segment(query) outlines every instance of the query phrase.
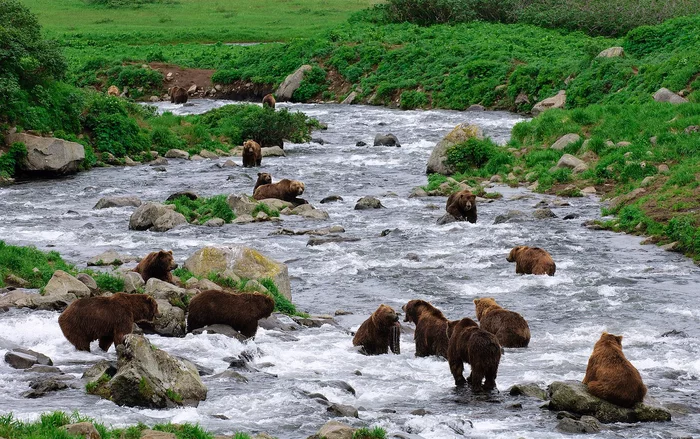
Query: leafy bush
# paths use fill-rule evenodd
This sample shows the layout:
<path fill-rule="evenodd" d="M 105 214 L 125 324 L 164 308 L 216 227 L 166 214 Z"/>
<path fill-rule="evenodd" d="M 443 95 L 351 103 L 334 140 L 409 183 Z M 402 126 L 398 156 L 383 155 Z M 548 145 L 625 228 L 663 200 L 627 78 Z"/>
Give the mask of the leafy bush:
<path fill-rule="evenodd" d="M 463 143 L 452 146 L 448 149 L 446 162 L 454 167 L 458 172 L 462 173 L 477 174 L 482 176 L 486 176 L 505 172 L 507 170 L 506 166 L 512 163 L 514 159 L 513 155 L 489 139 L 480 139 L 472 138 Z"/>
<path fill-rule="evenodd" d="M 10 146 L 9 150 L 0 156 L 0 177 L 13 177 L 21 168 L 23 160 L 27 155 L 27 151 L 26 146 L 22 143 L 15 143 Z"/>
<path fill-rule="evenodd" d="M 148 93 L 160 94 L 160 90 L 163 83 L 163 76 L 159 71 L 148 68 L 144 68 L 140 66 L 130 65 L 124 66 L 121 65 L 110 68 L 106 73 L 109 79 L 108 82 L 118 86 L 121 90 L 125 87 L 129 87 L 131 97 L 138 97 Z M 140 87 L 144 90 L 141 92 L 137 91 Z"/>
<path fill-rule="evenodd" d="M 408 110 L 425 107 L 428 103 L 428 99 L 425 93 L 417 91 L 409 91 L 411 90 L 401 93 L 400 100 L 400 107 L 403 109 Z"/>
<path fill-rule="evenodd" d="M 124 291 L 124 279 L 109 273 L 100 272 L 92 275 L 98 287 L 101 291 L 118 292 Z"/>
<path fill-rule="evenodd" d="M 143 116 L 143 110 L 137 106 L 117 97 L 108 96 L 100 94 L 93 94 L 87 106 L 83 122 L 84 127 L 91 132 L 97 151 L 110 153 L 117 157 L 122 157 L 126 155 L 133 155 L 150 150 L 150 142 L 148 136 L 138 125 L 133 115 Z"/>
<path fill-rule="evenodd" d="M 304 78 L 299 87 L 292 95 L 292 99 L 297 102 L 306 102 L 320 94 L 327 88 L 326 73 L 323 69 L 317 66 L 313 66 L 312 69 L 304 74 Z"/>
<path fill-rule="evenodd" d="M 285 314 L 292 315 L 298 315 L 303 317 L 307 317 L 308 315 L 304 313 L 299 313 L 296 309 L 295 305 L 288 299 L 281 294 L 273 280 L 269 278 L 263 278 L 259 279 L 259 283 L 265 287 L 269 292 L 273 298 L 275 302 L 275 311 L 281 312 Z"/>
<path fill-rule="evenodd" d="M 279 217 L 280 214 L 278 210 L 270 208 L 267 204 L 261 202 L 256 205 L 251 214 L 254 218 L 259 212 L 263 212 L 266 214 L 270 217 Z"/>
<path fill-rule="evenodd" d="M 386 432 L 383 428 L 379 427 L 375 427 L 371 429 L 363 427 L 356 430 L 353 434 L 352 439 L 386 439 Z"/>
<path fill-rule="evenodd" d="M 168 4 L 177 3 L 173 0 L 86 0 L 86 3 L 92 5 L 97 5 L 106 7 L 111 8 L 138 8 L 144 5 L 149 4 Z"/>

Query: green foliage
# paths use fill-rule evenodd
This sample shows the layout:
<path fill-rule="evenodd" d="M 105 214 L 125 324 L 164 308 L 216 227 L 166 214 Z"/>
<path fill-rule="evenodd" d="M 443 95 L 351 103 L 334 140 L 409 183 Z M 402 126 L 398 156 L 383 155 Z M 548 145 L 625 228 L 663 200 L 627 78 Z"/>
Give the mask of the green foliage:
<path fill-rule="evenodd" d="M 177 392 L 172 390 L 173 389 L 166 389 L 166 396 L 172 401 L 177 403 L 181 403 L 183 400 L 182 396 L 178 393 Z"/>
<path fill-rule="evenodd" d="M 691 216 L 687 216 L 683 215 L 670 220 L 666 227 L 665 232 L 670 239 L 679 243 L 683 251 L 693 255 L 697 258 L 700 253 L 700 228 L 696 219 Z"/>
<path fill-rule="evenodd" d="M 241 280 L 237 280 L 230 277 L 225 277 L 218 273 L 213 272 L 208 274 L 207 278 L 211 281 L 221 286 L 234 289 L 243 289 L 240 285 Z"/>
<path fill-rule="evenodd" d="M 110 273 L 103 272 L 93 273 L 92 275 L 98 287 L 101 291 L 120 292 L 124 291 L 124 278 L 116 276 Z"/>
<path fill-rule="evenodd" d="M 177 3 L 173 0 L 85 0 L 87 4 L 91 5 L 102 6 L 109 8 L 139 8 L 144 5 L 149 4 L 160 4 Z"/>
<path fill-rule="evenodd" d="M 304 74 L 304 78 L 297 90 L 295 90 L 292 96 L 293 100 L 299 102 L 306 102 L 320 94 L 327 88 L 326 73 L 323 69 L 317 66 L 313 66 L 312 69 Z"/>
<path fill-rule="evenodd" d="M 428 178 L 428 184 L 422 188 L 427 192 L 439 189 L 440 185 L 447 182 L 447 177 L 441 174 L 433 173 L 435 174 L 429 174 L 427 178 Z"/>
<path fill-rule="evenodd" d="M 182 283 L 184 283 L 192 277 L 199 278 L 196 276 L 191 272 L 187 269 L 181 266 L 172 271 L 173 275 L 178 277 Z"/>
<path fill-rule="evenodd" d="M 107 374 L 102 374 L 97 380 L 89 382 L 85 385 L 85 388 L 88 393 L 92 393 L 96 391 L 100 385 L 104 384 L 111 380 L 111 376 Z"/>
<path fill-rule="evenodd" d="M 135 155 L 150 150 L 150 143 L 148 135 L 139 127 L 134 116 L 143 117 L 145 114 L 141 108 L 120 98 L 98 94 L 93 94 L 88 102 L 83 120 L 84 127 L 91 132 L 97 152 L 110 153 L 117 157 L 122 157 L 126 155 Z"/>
<path fill-rule="evenodd" d="M 207 198 L 200 198 L 193 200 L 185 196 L 182 196 L 170 201 L 166 201 L 165 204 L 171 204 L 175 206 L 175 211 L 181 213 L 191 223 L 196 222 L 201 225 L 213 218 L 218 218 L 223 219 L 226 223 L 230 223 L 236 216 L 226 201 L 227 195 L 218 195 Z"/>
<path fill-rule="evenodd" d="M 353 434 L 352 439 L 386 439 L 386 432 L 383 428 L 379 427 L 375 427 L 371 429 L 363 427 L 356 430 Z"/>
<path fill-rule="evenodd" d="M 22 163 L 27 154 L 27 150 L 24 144 L 20 143 L 15 143 L 10 146 L 9 150 L 0 156 L 0 177 L 13 177 L 21 168 Z"/>
<path fill-rule="evenodd" d="M 28 281 L 31 288 L 40 288 L 46 285 L 52 276 L 55 270 L 63 270 L 67 272 L 74 272 L 74 267 L 64 262 L 59 253 L 54 251 L 47 252 L 43 252 L 33 247 L 22 247 L 7 245 L 4 241 L 0 241 L 0 286 L 5 286 L 4 282 L 7 275 L 12 274 Z"/>
<path fill-rule="evenodd" d="M 270 217 L 279 217 L 280 214 L 279 211 L 270 207 L 266 204 L 261 202 L 256 205 L 251 214 L 254 218 L 259 212 L 263 212 L 266 214 Z"/>
<path fill-rule="evenodd" d="M 405 110 L 408 110 L 425 107 L 428 105 L 428 99 L 425 93 L 417 91 L 413 91 L 409 90 L 401 93 L 400 100 L 400 107 Z"/>
<path fill-rule="evenodd" d="M 116 85 L 121 89 L 128 86 L 132 97 L 137 98 L 146 94 L 159 94 L 163 83 L 163 75 L 158 71 L 153 69 L 132 65 L 125 66 L 120 65 L 110 68 L 106 73 L 108 77 L 108 84 L 112 84 Z M 144 90 L 141 92 L 137 91 L 140 87 Z"/>
<path fill-rule="evenodd" d="M 290 315 L 294 315 L 307 316 L 307 315 L 303 313 L 299 313 L 296 309 L 295 305 L 288 299 L 281 294 L 278 289 L 273 280 L 269 278 L 263 278 L 258 280 L 260 284 L 264 286 L 268 291 L 273 298 L 275 302 L 275 311 Z"/>
<path fill-rule="evenodd" d="M 514 162 L 514 156 L 504 148 L 499 146 L 489 139 L 480 139 L 472 138 L 463 143 L 454 145 L 447 150 L 447 158 L 446 162 L 452 166 L 460 173 L 467 173 L 484 177 L 505 172 L 507 171 L 507 166 Z"/>

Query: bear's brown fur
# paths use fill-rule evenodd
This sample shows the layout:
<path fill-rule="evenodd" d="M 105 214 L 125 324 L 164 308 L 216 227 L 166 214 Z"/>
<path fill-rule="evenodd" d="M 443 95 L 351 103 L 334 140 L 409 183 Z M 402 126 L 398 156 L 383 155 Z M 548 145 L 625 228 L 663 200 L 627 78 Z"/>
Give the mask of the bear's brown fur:
<path fill-rule="evenodd" d="M 172 251 L 168 251 L 160 250 L 160 251 L 151 253 L 141 260 L 137 266 L 133 270 L 141 275 L 145 283 L 151 278 L 156 278 L 169 283 L 173 283 L 173 279 L 171 271 L 179 266 L 174 261 Z"/>
<path fill-rule="evenodd" d="M 133 323 L 144 320 L 151 321 L 158 315 L 158 303 L 151 297 L 144 294 L 117 293 L 111 296 L 92 297 L 79 299 L 71 303 L 58 318 L 59 325 L 66 339 L 80 351 L 90 351 L 90 343 L 95 340 L 99 340 L 99 347 L 106 352 L 112 344 L 118 345 L 123 343 L 124 336 L 132 332 Z"/>
<path fill-rule="evenodd" d="M 254 187 L 254 189 L 253 193 L 254 193 L 256 189 L 260 186 L 272 183 L 272 179 L 271 174 L 267 173 L 257 173 L 258 177 Z"/>
<path fill-rule="evenodd" d="M 178 86 L 174 86 L 170 91 L 170 102 L 177 104 L 183 104 L 187 102 L 188 98 L 188 93 L 186 89 Z"/>
<path fill-rule="evenodd" d="M 476 223 L 477 219 L 476 196 L 467 190 L 463 190 L 450 195 L 446 203 L 446 211 L 451 215 L 458 220 L 463 221 L 465 220 L 471 223 Z"/>
<path fill-rule="evenodd" d="M 481 299 L 474 299 L 477 319 L 479 320 L 481 328 L 495 335 L 498 340 L 500 345 L 504 347 L 527 347 L 531 336 L 529 326 L 526 320 L 518 313 L 504 309 L 495 302 L 494 298 L 483 298 Z"/>
<path fill-rule="evenodd" d="M 262 155 L 261 147 L 258 143 L 253 140 L 248 140 L 244 142 L 242 155 L 243 167 L 258 167 L 261 165 Z"/>
<path fill-rule="evenodd" d="M 447 356 L 449 365 L 455 381 L 455 385 L 461 386 L 468 382 L 474 390 L 493 390 L 496 386 L 496 378 L 501 355 L 501 348 L 495 336 L 479 327 L 472 319 L 465 318 L 461 320 L 450 322 L 447 329 L 449 340 Z M 471 372 L 466 381 L 463 375 L 463 371 L 465 362 L 471 365 Z"/>
<path fill-rule="evenodd" d="M 210 290 L 201 292 L 192 298 L 189 305 L 187 320 L 187 332 L 206 326 L 216 324 L 222 324 L 230 326 L 247 338 L 253 338 L 257 331 L 259 319 L 269 317 L 274 310 L 275 304 L 274 300 L 268 295 L 259 293 L 235 293 L 223 291 Z"/>
<path fill-rule="evenodd" d="M 428 302 L 423 300 L 412 300 L 405 304 L 402 308 L 405 313 L 405 322 L 413 322 L 416 326 L 414 337 L 416 348 L 415 356 L 422 357 L 433 355 L 441 356 L 446 358 L 448 345 L 447 330 L 448 320 L 441 311 Z"/>
<path fill-rule="evenodd" d="M 399 353 L 398 338 L 396 333 L 400 328 L 399 317 L 393 309 L 385 304 L 381 304 L 373 314 L 365 321 L 361 325 L 358 329 L 353 339 L 353 346 L 362 346 L 363 352 L 368 355 L 372 355 L 387 354 L 390 347 L 393 353 Z"/>
<path fill-rule="evenodd" d="M 306 200 L 298 198 L 298 196 L 302 195 L 305 189 L 305 186 L 303 182 L 295 180 L 283 179 L 278 182 L 260 186 L 254 191 L 253 199 L 260 200 L 270 198 L 275 198 L 290 202 L 296 205 L 303 204 L 307 204 Z"/>
<path fill-rule="evenodd" d="M 555 274 L 556 266 L 550 254 L 543 249 L 537 247 L 517 246 L 512 249 L 507 258 L 507 262 L 516 262 L 516 274 L 530 274 L 541 275 L 546 274 L 552 276 Z"/>
<path fill-rule="evenodd" d="M 276 101 L 273 95 L 272 94 L 268 94 L 263 97 L 262 103 L 263 107 L 263 108 L 268 107 L 275 109 Z"/>
<path fill-rule="evenodd" d="M 623 407 L 631 407 L 644 400 L 647 390 L 638 371 L 626 358 L 622 350 L 622 337 L 604 332 L 596 343 L 589 359 L 583 383 L 587 385 L 590 393 L 595 396 Z"/>
<path fill-rule="evenodd" d="M 107 92 L 108 96 L 119 96 L 120 94 L 119 88 L 117 87 L 118 86 L 112 85 L 108 88 Z"/>

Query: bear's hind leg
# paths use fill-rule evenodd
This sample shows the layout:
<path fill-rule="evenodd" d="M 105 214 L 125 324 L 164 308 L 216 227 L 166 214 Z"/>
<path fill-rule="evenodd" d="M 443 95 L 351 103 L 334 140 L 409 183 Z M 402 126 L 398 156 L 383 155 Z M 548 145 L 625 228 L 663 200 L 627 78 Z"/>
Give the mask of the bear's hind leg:
<path fill-rule="evenodd" d="M 451 371 L 455 380 L 455 386 L 464 386 L 467 382 L 463 375 L 463 371 L 464 367 L 463 363 L 460 359 L 459 361 L 449 361 Z"/>

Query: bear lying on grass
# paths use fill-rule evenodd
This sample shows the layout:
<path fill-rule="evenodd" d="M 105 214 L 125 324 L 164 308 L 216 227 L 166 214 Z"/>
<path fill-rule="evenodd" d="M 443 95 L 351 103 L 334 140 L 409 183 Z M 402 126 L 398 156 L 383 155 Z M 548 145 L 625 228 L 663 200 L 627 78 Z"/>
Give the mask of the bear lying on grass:
<path fill-rule="evenodd" d="M 468 382 L 474 390 L 493 390 L 496 386 L 496 378 L 501 355 L 501 347 L 494 335 L 482 329 L 472 319 L 464 318 L 462 320 L 449 322 L 447 332 L 449 339 L 447 358 L 449 365 L 455 381 L 455 385 L 461 386 Z M 466 381 L 463 375 L 463 371 L 465 362 L 471 365 L 471 372 Z"/>
<path fill-rule="evenodd" d="M 554 275 L 556 270 L 556 266 L 550 254 L 543 249 L 537 247 L 519 246 L 515 246 L 511 251 L 507 258 L 507 262 L 516 262 L 516 274 L 530 274 L 541 275 L 546 274 L 550 276 Z"/>
<path fill-rule="evenodd" d="M 450 195 L 446 203 L 446 211 L 456 219 L 460 221 L 467 221 L 471 223 L 476 223 L 477 219 L 476 196 L 467 190 L 463 190 Z"/>
<path fill-rule="evenodd" d="M 477 319 L 479 320 L 481 328 L 495 335 L 501 346 L 515 348 L 528 346 L 531 336 L 529 326 L 526 320 L 518 313 L 504 309 L 492 298 L 483 298 L 481 299 L 474 299 Z"/>
<path fill-rule="evenodd" d="M 242 156 L 243 167 L 257 167 L 261 166 L 262 154 L 261 146 L 256 142 L 252 140 L 248 140 L 244 142 Z"/>
<path fill-rule="evenodd" d="M 416 347 L 416 357 L 422 357 L 436 355 L 446 358 L 448 345 L 447 331 L 448 319 L 444 316 L 442 312 L 429 303 L 423 300 L 412 300 L 402 307 L 405 314 L 405 321 L 415 323 L 416 327 L 414 335 L 414 339 Z"/>
<path fill-rule="evenodd" d="M 146 283 L 151 278 L 156 278 L 169 283 L 173 283 L 173 279 L 171 271 L 177 268 L 179 266 L 174 261 L 172 251 L 168 251 L 160 250 L 161 251 L 151 253 L 141 260 L 137 266 L 132 270 L 139 273 Z"/>
<path fill-rule="evenodd" d="M 378 308 L 358 329 L 353 339 L 353 346 L 362 346 L 362 352 L 368 355 L 372 355 L 387 354 L 390 348 L 394 354 L 400 354 L 400 325 L 398 316 L 392 308 L 386 305 L 382 304 Z"/>
<path fill-rule="evenodd" d="M 190 302 L 187 319 L 187 331 L 191 332 L 196 329 L 215 324 L 222 324 L 230 326 L 247 338 L 251 338 L 255 336 L 258 326 L 258 320 L 269 317 L 274 310 L 275 302 L 270 296 L 259 293 L 236 293 L 213 290 L 208 290 L 195 295 Z"/>
<path fill-rule="evenodd" d="M 152 321 L 158 314 L 158 304 L 152 297 L 142 294 L 117 293 L 111 296 L 83 298 L 72 302 L 58 318 L 59 325 L 66 339 L 79 350 L 90 352 L 90 343 L 95 340 L 99 340 L 99 347 L 106 352 L 112 344 L 118 345 L 123 343 L 124 337 L 132 332 L 133 324 L 139 321 Z"/>
<path fill-rule="evenodd" d="M 623 407 L 631 407 L 644 400 L 647 390 L 638 371 L 626 358 L 622 350 L 622 337 L 604 332 L 596 343 L 589 359 L 583 383 L 587 385 L 589 391 L 592 395 Z"/>
<path fill-rule="evenodd" d="M 267 173 L 257 173 L 258 177 L 254 187 L 254 189 L 253 193 L 255 193 L 255 190 L 260 186 L 270 184 L 272 183 L 272 179 L 271 174 Z"/>
<path fill-rule="evenodd" d="M 293 203 L 296 206 L 302 204 L 308 204 L 307 201 L 297 197 L 304 193 L 305 187 L 303 182 L 295 180 L 283 179 L 276 183 L 273 183 L 260 186 L 255 189 L 253 197 L 257 200 L 261 200 L 269 198 L 273 198 L 282 200 Z"/>

